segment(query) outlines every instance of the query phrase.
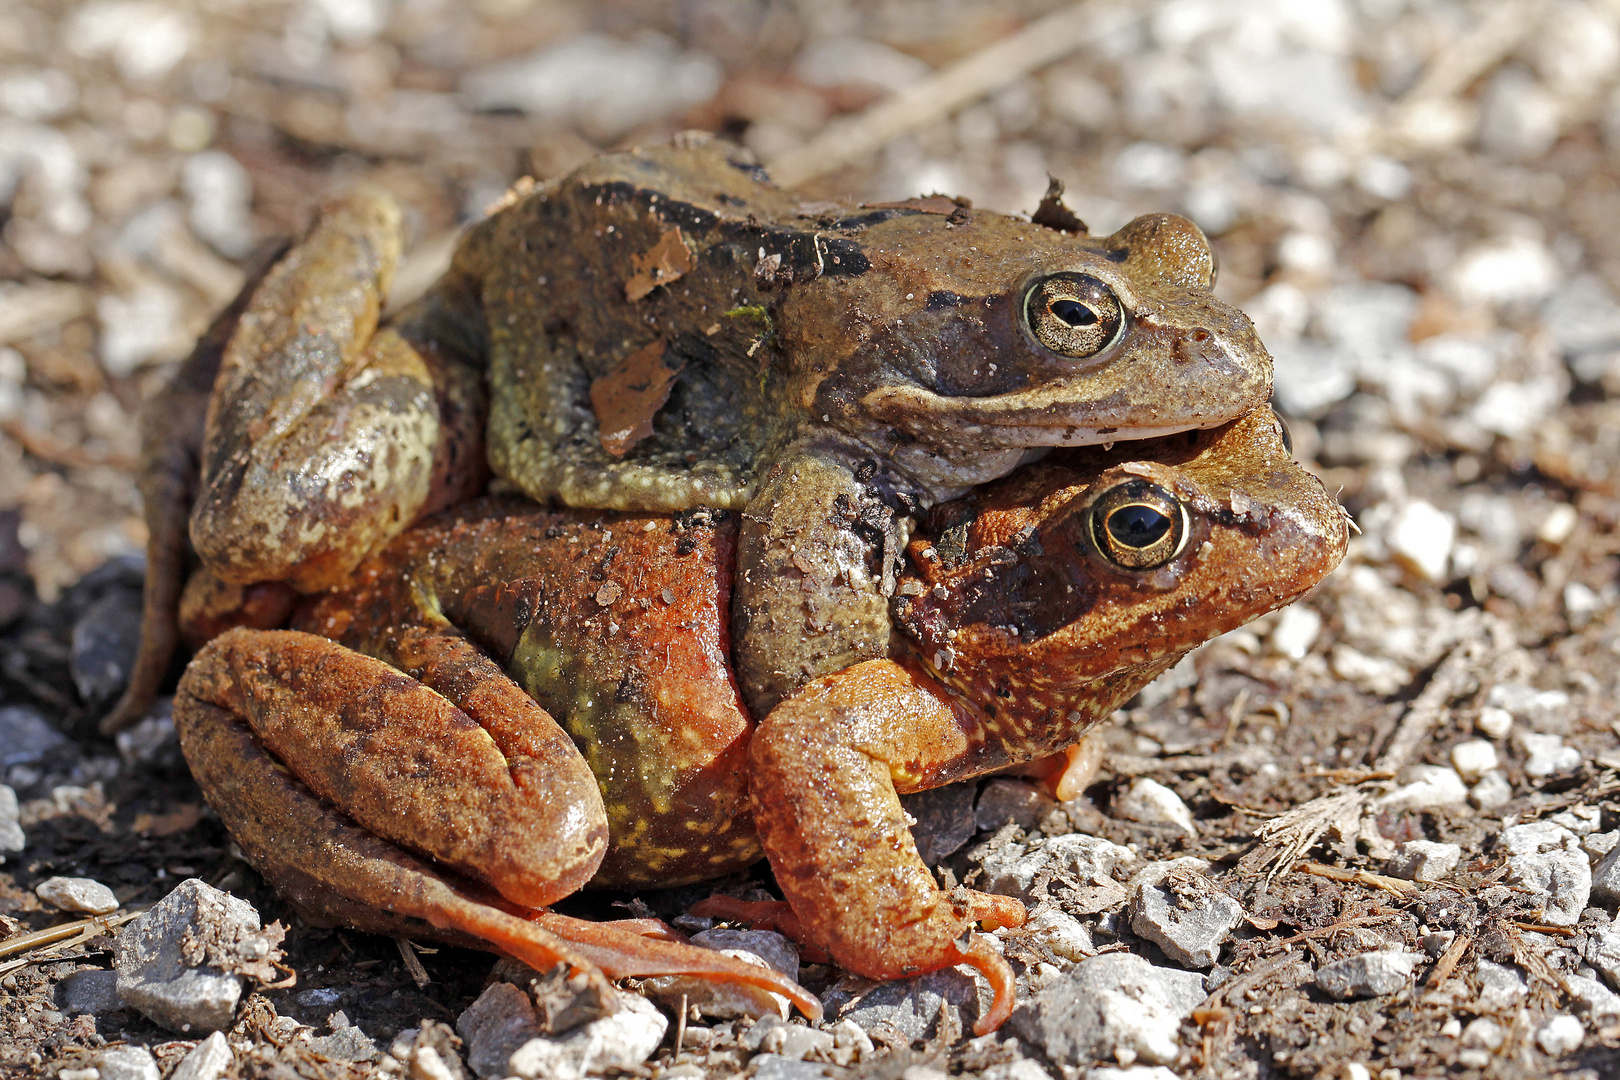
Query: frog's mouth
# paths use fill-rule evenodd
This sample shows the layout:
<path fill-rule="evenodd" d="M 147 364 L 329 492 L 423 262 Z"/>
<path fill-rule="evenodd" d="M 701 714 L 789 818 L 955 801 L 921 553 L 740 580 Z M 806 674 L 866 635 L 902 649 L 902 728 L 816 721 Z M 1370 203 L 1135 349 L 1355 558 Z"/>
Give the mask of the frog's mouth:
<path fill-rule="evenodd" d="M 1061 384 L 1034 391 L 972 399 L 943 396 L 916 386 L 885 387 L 867 394 L 861 402 L 867 414 L 943 451 L 949 448 L 1009 449 L 1092 445 L 1157 438 L 1190 430 L 1211 428 L 1229 422 L 1266 403 L 1270 393 L 1269 379 L 1259 378 L 1231 383 L 1224 394 L 1189 400 L 1186 391 L 1143 394 L 1133 388 L 1121 388 L 1100 397 L 1089 397 Z"/>

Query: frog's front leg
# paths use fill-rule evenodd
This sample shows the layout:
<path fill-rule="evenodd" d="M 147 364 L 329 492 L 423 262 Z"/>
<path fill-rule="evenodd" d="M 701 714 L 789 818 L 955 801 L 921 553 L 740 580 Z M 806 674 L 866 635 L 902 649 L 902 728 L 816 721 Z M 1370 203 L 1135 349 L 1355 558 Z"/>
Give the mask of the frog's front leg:
<path fill-rule="evenodd" d="M 204 563 L 225 579 L 242 583 L 284 579 L 302 592 L 328 587 L 422 514 L 465 495 L 482 480 L 483 391 L 474 347 L 442 328 L 455 324 L 458 289 L 452 280 L 393 326 L 377 330 L 382 301 L 403 245 L 398 208 L 382 191 L 362 187 L 324 209 L 311 230 L 260 283 L 227 345 L 207 414 L 200 492 L 191 517 L 191 539 Z"/>
<path fill-rule="evenodd" d="M 1025 920 L 1024 906 L 1016 899 L 961 889 L 942 891 L 919 855 L 897 794 L 921 790 L 1001 764 L 981 718 L 945 695 L 930 679 L 894 661 L 871 661 L 813 683 L 777 707 L 759 727 L 750 748 L 754 818 L 763 846 L 807 942 L 826 950 L 844 968 L 876 978 L 899 978 L 965 962 L 984 972 L 996 995 L 993 1005 L 974 1027 L 980 1035 L 997 1028 L 1012 1011 L 1014 990 L 1012 970 L 988 941 L 970 932 L 973 925 L 1018 926 Z"/>
<path fill-rule="evenodd" d="M 752 713 L 761 717 L 810 680 L 887 654 L 892 630 L 887 593 L 892 590 L 892 566 L 904 542 L 894 513 L 848 468 L 823 449 L 803 448 L 786 453 L 767 475 L 745 513 L 738 539 L 738 581 L 732 598 L 734 660 L 739 686 Z"/>
<path fill-rule="evenodd" d="M 492 946 L 542 970 L 559 963 L 613 977 L 680 974 L 747 983 L 787 996 L 812 1016 L 821 1012 L 815 998 L 777 973 L 707 950 L 650 935 L 646 926 L 585 923 L 537 910 L 580 887 L 596 871 L 607 845 L 606 818 L 596 781 L 572 742 L 547 714 L 463 638 L 407 629 L 396 648 L 422 680 L 321 637 L 299 632 L 233 629 L 213 641 L 196 656 L 177 690 L 174 719 L 195 778 L 250 861 L 306 914 L 383 933 L 421 933 L 425 921 L 456 944 Z"/>

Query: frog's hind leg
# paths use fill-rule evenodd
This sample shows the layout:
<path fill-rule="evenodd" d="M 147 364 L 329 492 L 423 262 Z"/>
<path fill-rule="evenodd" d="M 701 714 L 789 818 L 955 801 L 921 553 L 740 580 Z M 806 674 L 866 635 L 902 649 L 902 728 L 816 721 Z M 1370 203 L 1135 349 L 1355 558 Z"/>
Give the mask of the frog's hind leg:
<path fill-rule="evenodd" d="M 452 943 L 491 946 L 542 970 L 560 963 L 614 977 L 686 974 L 755 985 L 788 997 L 812 1017 L 820 1012 L 817 999 L 778 973 L 661 936 L 665 932 L 638 919 L 625 925 L 597 924 L 532 910 L 576 890 L 598 867 L 607 837 L 599 791 L 582 758 L 550 717 L 459 638 L 442 639 L 430 658 L 427 635 L 406 636 L 433 687 L 327 639 L 299 632 L 234 629 L 201 650 L 182 680 L 175 702 L 175 723 L 192 773 L 251 863 L 300 909 L 317 917 L 383 933 L 410 932 L 409 919 L 425 921 Z M 468 876 L 433 868 L 411 852 L 422 852 Z"/>

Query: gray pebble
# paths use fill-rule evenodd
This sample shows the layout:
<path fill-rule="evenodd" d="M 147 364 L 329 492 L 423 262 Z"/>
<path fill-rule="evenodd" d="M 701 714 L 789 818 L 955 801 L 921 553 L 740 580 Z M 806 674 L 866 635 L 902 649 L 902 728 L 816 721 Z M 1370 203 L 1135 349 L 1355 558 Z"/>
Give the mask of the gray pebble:
<path fill-rule="evenodd" d="M 81 699 L 92 707 L 112 703 L 127 683 L 139 643 L 141 608 L 140 594 L 132 590 L 118 589 L 107 593 L 90 606 L 73 626 L 70 670 Z"/>
<path fill-rule="evenodd" d="M 1010 844 L 982 855 L 983 876 L 977 887 L 988 892 L 1014 896 L 1029 902 L 1035 899 L 1034 887 L 1038 879 L 1050 879 L 1050 896 L 1063 902 L 1064 908 L 1072 914 L 1089 914 L 1121 907 L 1128 897 L 1125 887 L 1111 876 L 1114 868 L 1133 862 L 1137 856 L 1128 849 L 1105 840 L 1080 834 L 1066 834 L 1026 845 Z"/>
<path fill-rule="evenodd" d="M 1592 873 L 1591 901 L 1613 912 L 1620 904 L 1620 847 L 1615 847 L 1598 862 Z"/>
<path fill-rule="evenodd" d="M 901 803 L 905 811 L 916 820 L 912 833 L 923 861 L 927 866 L 934 866 L 958 850 L 972 838 L 975 830 L 974 805 L 976 785 L 968 781 L 901 796 Z"/>
<path fill-rule="evenodd" d="M 1131 904 L 1131 930 L 1158 945 L 1169 959 L 1185 967 L 1208 969 L 1217 962 L 1221 945 L 1243 919 L 1244 909 L 1236 900 L 1217 890 L 1201 875 L 1178 873 L 1159 885 L 1144 885 L 1136 891 Z"/>
<path fill-rule="evenodd" d="M 995 779 L 986 784 L 979 796 L 975 811 L 975 823 L 980 831 L 994 831 L 1011 822 L 1025 829 L 1031 828 L 1056 806 L 1056 801 L 1029 782 L 1009 779 Z"/>
<path fill-rule="evenodd" d="M 1172 1064 L 1179 1058 L 1179 1024 L 1206 996 L 1203 976 L 1175 969 L 1157 967 L 1134 954 L 1116 953 L 1089 958 L 1041 992 L 1033 1001 L 1015 1011 L 1010 1024 L 1019 1036 L 1041 1048 L 1050 1059 L 1061 1064 L 1088 1065 L 1094 1060 L 1136 1059 L 1153 1064 Z"/>
<path fill-rule="evenodd" d="M 32 764 L 74 749 L 67 737 L 47 722 L 41 713 L 31 707 L 23 706 L 0 707 L 0 766 L 8 768 L 18 765 Z"/>
<path fill-rule="evenodd" d="M 160 1074 L 157 1064 L 151 1053 L 143 1047 L 124 1045 L 103 1050 L 96 1058 L 96 1066 L 100 1074 L 100 1080 L 159 1080 Z"/>
<path fill-rule="evenodd" d="M 168 1080 L 219 1080 L 233 1064 L 233 1055 L 225 1036 L 222 1032 L 214 1032 L 195 1046 L 176 1067 Z"/>
<path fill-rule="evenodd" d="M 1379 996 L 1391 993 L 1405 986 L 1421 958 L 1419 954 L 1396 949 L 1364 953 L 1324 965 L 1317 971 L 1316 984 L 1324 993 L 1338 1000 Z"/>
<path fill-rule="evenodd" d="M 988 1004 L 988 992 L 982 1005 L 979 985 L 973 977 L 955 968 L 948 968 L 903 980 L 890 981 L 874 986 L 867 980 L 852 976 L 841 980 L 823 995 L 822 1000 L 828 1019 L 849 1020 L 868 1033 L 884 1029 L 909 1040 L 926 1038 L 935 1033 L 942 1009 L 948 1003 L 962 1029 L 968 1030 Z"/>
<path fill-rule="evenodd" d="M 753 1080 L 826 1080 L 850 1075 L 849 1070 L 827 1063 L 809 1062 L 775 1054 L 759 1054 L 750 1060 Z"/>
<path fill-rule="evenodd" d="M 36 895 L 42 900 L 61 911 L 80 914 L 103 915 L 116 911 L 120 903 L 109 887 L 93 879 L 55 876 L 38 883 L 35 888 Z"/>
<path fill-rule="evenodd" d="M 1404 842 L 1397 846 L 1395 856 L 1387 863 L 1386 872 L 1392 876 L 1408 880 L 1429 883 L 1441 880 L 1455 869 L 1461 859 L 1461 847 L 1457 845 L 1420 840 Z"/>
<path fill-rule="evenodd" d="M 1520 886 L 1542 900 L 1541 918 L 1551 926 L 1574 926 L 1585 909 L 1592 891 L 1593 872 L 1575 834 L 1561 826 L 1543 821 L 1503 829 L 1502 844 L 1507 852 L 1510 871 L 1509 882 Z"/>
<path fill-rule="evenodd" d="M 261 927 L 258 913 L 245 901 L 215 889 L 198 879 L 187 879 L 145 914 L 126 925 L 114 939 L 119 994 L 125 1002 L 161 1025 L 177 1032 L 212 1031 L 228 1027 L 245 982 L 244 976 L 209 966 L 192 966 L 183 958 L 182 943 L 189 931 L 196 935 L 220 933 L 254 933 Z"/>
<path fill-rule="evenodd" d="M 26 846 L 26 837 L 20 825 L 20 806 L 15 791 L 9 786 L 0 784 L 0 863 L 4 863 L 5 853 L 22 851 Z"/>
<path fill-rule="evenodd" d="M 83 1014 L 100 1015 L 118 1011 L 123 1008 L 116 986 L 117 975 L 114 971 L 94 970 L 82 970 L 67 976 L 56 987 L 57 1002 L 65 1012 L 75 1015 Z"/>
<path fill-rule="evenodd" d="M 326 1057 L 335 1061 L 363 1062 L 377 1059 L 381 1053 L 375 1042 L 357 1027 L 349 1025 L 339 1027 L 330 1034 L 309 1040 L 311 1048 Z"/>

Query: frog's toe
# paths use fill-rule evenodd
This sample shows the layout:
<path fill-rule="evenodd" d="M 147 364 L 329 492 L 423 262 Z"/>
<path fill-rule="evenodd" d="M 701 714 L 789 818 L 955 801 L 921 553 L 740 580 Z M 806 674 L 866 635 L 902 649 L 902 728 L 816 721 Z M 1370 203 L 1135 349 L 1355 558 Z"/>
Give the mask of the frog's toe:
<path fill-rule="evenodd" d="M 950 944 L 940 966 L 967 964 L 975 968 L 985 977 L 993 992 L 992 1006 L 975 1022 L 973 1030 L 976 1036 L 983 1036 L 998 1029 L 1009 1017 L 1016 1003 L 1016 980 L 1010 965 L 984 935 L 967 932 Z"/>
<path fill-rule="evenodd" d="M 716 951 L 647 934 L 645 924 L 654 920 L 630 920 L 628 930 L 623 923 L 583 921 L 549 911 L 535 914 L 534 922 L 600 968 L 610 979 L 664 975 L 691 975 L 716 981 L 738 983 L 757 987 L 785 997 L 809 1019 L 818 1021 L 823 1013 L 819 1000 L 797 983 L 773 969 L 744 962 Z"/>

